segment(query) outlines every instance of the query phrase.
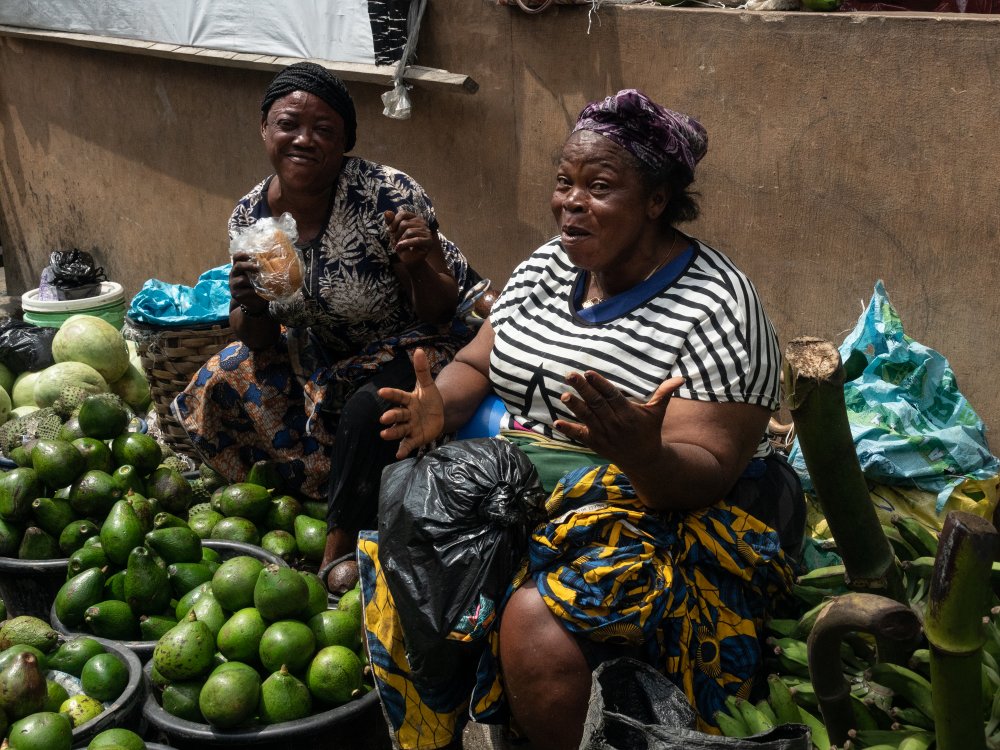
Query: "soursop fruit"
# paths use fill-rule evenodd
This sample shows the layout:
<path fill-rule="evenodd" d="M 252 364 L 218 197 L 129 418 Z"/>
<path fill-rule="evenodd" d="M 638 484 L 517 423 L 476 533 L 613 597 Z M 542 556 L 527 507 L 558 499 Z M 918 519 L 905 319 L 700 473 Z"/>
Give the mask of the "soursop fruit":
<path fill-rule="evenodd" d="M 73 385 L 66 385 L 60 391 L 58 396 L 53 403 L 52 407 L 61 418 L 66 419 L 70 418 L 88 396 L 92 395 L 91 392 L 79 386 Z"/>
<path fill-rule="evenodd" d="M 63 421 L 59 414 L 52 407 L 46 407 L 0 425 L 0 450 L 6 455 L 13 448 L 31 440 L 40 438 L 49 439 L 54 439 L 59 436 Z"/>
<path fill-rule="evenodd" d="M 211 492 L 206 486 L 204 481 L 200 477 L 191 480 L 190 483 L 193 494 L 193 503 L 202 503 L 208 505 L 211 499 Z"/>
<path fill-rule="evenodd" d="M 162 459 L 160 466 L 164 466 L 175 470 L 180 473 L 185 473 L 188 469 L 188 465 L 181 457 L 175 454 L 176 455 L 169 455 Z"/>
<path fill-rule="evenodd" d="M 191 518 L 201 513 L 212 510 L 211 504 L 207 502 L 199 502 L 189 507 L 188 512 L 188 517 Z"/>

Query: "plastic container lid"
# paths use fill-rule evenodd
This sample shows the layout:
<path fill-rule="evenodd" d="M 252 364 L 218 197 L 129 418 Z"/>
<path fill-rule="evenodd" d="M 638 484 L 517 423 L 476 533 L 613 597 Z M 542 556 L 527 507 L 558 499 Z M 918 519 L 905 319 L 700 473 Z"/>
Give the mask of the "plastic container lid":
<path fill-rule="evenodd" d="M 39 289 L 37 288 L 24 293 L 21 299 L 22 309 L 26 311 L 39 312 L 81 312 L 95 308 L 110 305 L 116 302 L 124 300 L 124 289 L 118 282 L 104 281 L 101 285 L 100 294 L 91 297 L 74 300 L 57 300 L 47 301 L 38 299 Z"/>

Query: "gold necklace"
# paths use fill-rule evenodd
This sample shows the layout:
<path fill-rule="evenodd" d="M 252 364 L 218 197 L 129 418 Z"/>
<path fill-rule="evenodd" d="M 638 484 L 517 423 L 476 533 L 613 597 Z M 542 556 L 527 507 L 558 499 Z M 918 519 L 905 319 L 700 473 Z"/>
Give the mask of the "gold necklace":
<path fill-rule="evenodd" d="M 639 283 L 643 283 L 648 280 L 670 260 L 674 257 L 674 247 L 679 236 L 675 235 L 667 254 Z M 601 295 L 590 297 L 581 304 L 583 309 L 589 308 L 604 301 L 605 297 L 601 289 Z M 600 287 L 595 276 L 591 275 L 592 280 L 596 286 Z"/>

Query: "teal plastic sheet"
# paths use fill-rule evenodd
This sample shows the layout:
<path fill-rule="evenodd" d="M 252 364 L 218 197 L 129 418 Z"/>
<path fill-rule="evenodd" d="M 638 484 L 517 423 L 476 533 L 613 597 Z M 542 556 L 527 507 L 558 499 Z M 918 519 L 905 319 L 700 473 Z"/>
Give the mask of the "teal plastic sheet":
<path fill-rule="evenodd" d="M 203 272 L 193 287 L 167 283 L 157 279 L 148 279 L 140 291 L 132 298 L 127 315 L 133 321 L 156 326 L 187 326 L 216 323 L 228 320 L 231 296 L 229 289 L 229 276 L 231 264 L 227 264 Z"/>
<path fill-rule="evenodd" d="M 906 336 L 901 319 L 888 299 L 882 280 L 877 282 L 869 306 L 838 350 L 845 363 L 854 350 L 864 353 L 868 363 L 861 375 L 845 384 L 845 396 L 850 426 L 859 461 L 866 478 L 873 482 L 914 487 L 937 494 L 936 509 L 940 513 L 953 490 L 968 478 L 983 480 L 995 476 L 1000 468 L 1000 462 L 989 450 L 984 424 L 958 388 L 954 372 L 944 356 Z M 788 458 L 802 479 L 806 491 L 813 490 L 797 439 L 792 446 Z"/>

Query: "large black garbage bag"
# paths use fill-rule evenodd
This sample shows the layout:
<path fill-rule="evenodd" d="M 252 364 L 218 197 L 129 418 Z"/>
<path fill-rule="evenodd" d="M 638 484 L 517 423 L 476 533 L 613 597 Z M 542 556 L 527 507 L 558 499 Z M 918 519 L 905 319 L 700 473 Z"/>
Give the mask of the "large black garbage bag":
<path fill-rule="evenodd" d="M 812 750 L 809 728 L 800 724 L 781 725 L 764 733 L 745 738 L 734 738 L 705 734 L 695 729 L 696 717 L 683 692 L 666 677 L 647 664 L 631 658 L 621 658 L 600 664 L 593 674 L 590 702 L 580 750 Z"/>
<path fill-rule="evenodd" d="M 0 361 L 17 374 L 27 371 L 37 372 L 53 364 L 52 349 L 52 341 L 58 330 L 57 328 L 38 326 L 11 318 L 0 321 Z"/>
<path fill-rule="evenodd" d="M 415 681 L 446 681 L 468 653 L 448 637 L 460 619 L 484 601 L 498 604 L 524 554 L 531 531 L 544 516 L 545 494 L 538 481 L 537 472 L 525 454 L 508 441 L 494 437 L 450 442 L 416 459 L 407 459 L 388 466 L 382 476 L 379 510 L 379 558 L 400 619 L 408 657 Z"/>

